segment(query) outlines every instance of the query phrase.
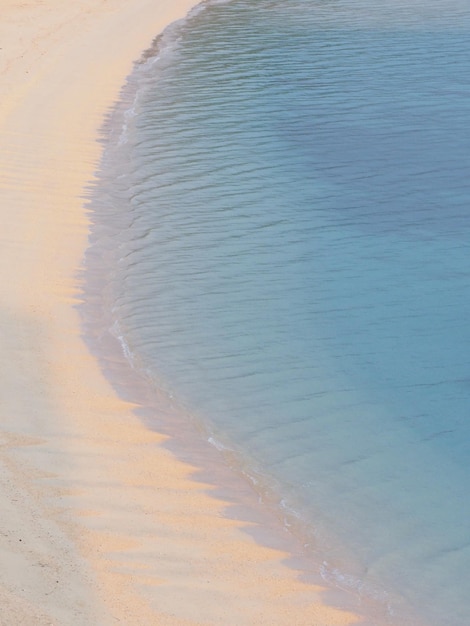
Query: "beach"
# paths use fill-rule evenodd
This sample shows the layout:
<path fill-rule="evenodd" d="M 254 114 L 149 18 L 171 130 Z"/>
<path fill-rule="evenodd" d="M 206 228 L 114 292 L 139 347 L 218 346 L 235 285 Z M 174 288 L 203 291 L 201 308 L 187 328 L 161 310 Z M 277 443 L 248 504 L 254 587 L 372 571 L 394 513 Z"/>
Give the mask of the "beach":
<path fill-rule="evenodd" d="M 0 625 L 155 624 L 181 626 L 199 624 L 329 626 L 359 623 L 353 612 L 335 608 L 323 586 L 305 581 L 300 567 L 289 566 L 290 551 L 252 538 L 265 521 L 248 521 L 226 513 L 229 505 L 237 504 L 237 494 L 225 499 L 214 493 L 214 484 L 193 477 L 197 468 L 176 459 L 163 445 L 166 437 L 145 428 L 134 413 L 135 406 L 119 398 L 85 344 L 78 307 L 81 300 L 80 271 L 88 240 L 86 194 L 100 160 L 99 130 L 133 65 L 163 27 L 185 15 L 194 1 L 107 0 L 64 3 L 57 0 L 29 1 L 3 0 L 0 10 L 0 142 L 0 189 L 2 220 L 0 279 L 2 304 L 0 331 L 2 351 L 1 369 L 0 540 Z"/>

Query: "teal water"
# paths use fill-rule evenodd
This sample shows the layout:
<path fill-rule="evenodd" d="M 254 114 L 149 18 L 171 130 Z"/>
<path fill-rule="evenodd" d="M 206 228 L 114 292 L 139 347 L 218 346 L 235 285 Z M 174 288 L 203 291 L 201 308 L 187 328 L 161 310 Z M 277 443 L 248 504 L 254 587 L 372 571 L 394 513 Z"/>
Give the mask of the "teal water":
<path fill-rule="evenodd" d="M 290 525 L 298 524 L 325 581 L 382 601 L 386 623 L 461 626 L 470 622 L 470 419 L 470 324 L 470 176 L 470 12 L 467 2 L 456 0 L 374 3 L 369 0 L 237 0 L 204 4 L 166 32 L 136 68 L 120 104 L 108 123 L 100 183 L 92 204 L 94 226 L 88 264 L 90 273 L 98 271 L 107 330 L 119 339 L 130 364 L 150 384 L 186 408 L 217 448 L 234 450 L 240 466 L 259 491 L 271 490 Z"/>

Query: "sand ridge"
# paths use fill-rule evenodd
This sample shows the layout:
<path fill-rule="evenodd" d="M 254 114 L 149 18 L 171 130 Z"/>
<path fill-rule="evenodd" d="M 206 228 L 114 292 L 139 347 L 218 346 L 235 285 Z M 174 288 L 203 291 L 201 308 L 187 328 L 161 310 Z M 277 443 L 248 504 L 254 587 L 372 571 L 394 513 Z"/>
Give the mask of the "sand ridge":
<path fill-rule="evenodd" d="M 195 468 L 176 460 L 162 445 L 165 437 L 144 428 L 133 412 L 134 406 L 118 398 L 81 338 L 81 323 L 76 307 L 80 299 L 79 270 L 87 244 L 88 224 L 84 196 L 100 158 L 99 129 L 135 60 L 167 23 L 184 16 L 194 0 L 29 0 L 1 0 L 0 13 L 0 208 L 2 215 L 0 255 L 0 343 L 2 355 L 0 367 L 0 499 L 2 510 L 0 521 L 0 625 L 152 624 L 181 626 L 278 624 L 328 626 L 358 623 L 353 614 L 324 605 L 321 600 L 322 588 L 301 582 L 296 572 L 283 564 L 286 552 L 258 545 L 243 529 L 249 523 L 227 518 L 225 501 L 211 496 L 212 486 L 194 479 Z"/>

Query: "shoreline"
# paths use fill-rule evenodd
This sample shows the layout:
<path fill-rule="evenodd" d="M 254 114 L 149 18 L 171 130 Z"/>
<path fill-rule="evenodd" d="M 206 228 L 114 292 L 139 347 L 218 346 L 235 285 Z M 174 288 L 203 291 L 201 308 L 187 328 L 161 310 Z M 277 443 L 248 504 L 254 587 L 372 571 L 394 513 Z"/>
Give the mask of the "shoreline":
<path fill-rule="evenodd" d="M 164 446 L 167 437 L 145 428 L 134 411 L 140 407 L 117 396 L 82 339 L 82 326 L 77 308 L 81 297 L 80 274 L 90 226 L 84 198 L 98 166 L 102 149 L 98 133 L 136 59 L 166 25 L 186 14 L 195 1 L 136 0 L 80 1 L 69 7 L 57 0 L 23 2 L 8 0 L 1 10 L 0 78 L 7 94 L 0 104 L 0 130 L 3 148 L 0 159 L 3 228 L 1 253 L 2 299 L 2 440 L 0 493 L 4 512 L 0 526 L 2 624 L 104 624 L 113 623 L 189 626 L 199 624 L 283 624 L 337 626 L 358 623 L 357 616 L 324 603 L 325 587 L 300 581 L 298 572 L 283 562 L 292 555 L 280 549 L 269 548 L 251 539 L 246 531 L 257 526 L 226 515 L 233 501 L 215 492 L 213 483 L 195 475 L 199 468 L 176 459 Z"/>

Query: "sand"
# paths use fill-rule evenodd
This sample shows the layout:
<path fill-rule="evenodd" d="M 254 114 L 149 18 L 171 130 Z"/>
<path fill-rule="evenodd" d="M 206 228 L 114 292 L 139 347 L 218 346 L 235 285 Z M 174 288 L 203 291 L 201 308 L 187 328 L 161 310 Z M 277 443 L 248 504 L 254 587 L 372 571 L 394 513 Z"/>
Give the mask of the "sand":
<path fill-rule="evenodd" d="M 258 525 L 229 514 L 228 502 L 194 474 L 196 468 L 175 458 L 163 445 L 165 437 L 145 428 L 134 413 L 134 406 L 118 397 L 84 342 L 77 305 L 81 297 L 79 276 L 89 230 L 84 198 L 100 159 L 99 129 L 135 61 L 167 23 L 184 16 L 194 0 L 0 0 L 0 205 L 2 229 L 0 235 L 0 405 L 1 409 L 0 452 L 0 626 L 143 624 L 174 625 L 341 625 L 358 623 L 353 614 L 327 605 L 323 587 L 301 581 L 300 572 L 288 565 L 289 552 L 255 541 L 252 531 Z"/>

